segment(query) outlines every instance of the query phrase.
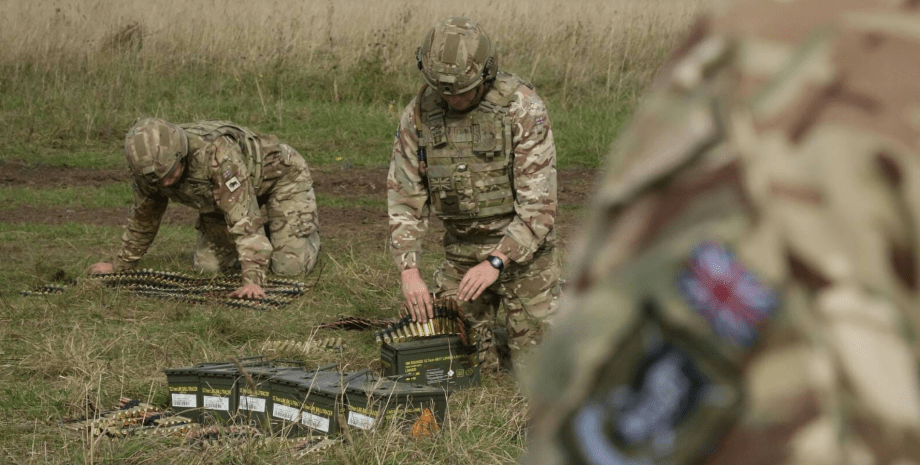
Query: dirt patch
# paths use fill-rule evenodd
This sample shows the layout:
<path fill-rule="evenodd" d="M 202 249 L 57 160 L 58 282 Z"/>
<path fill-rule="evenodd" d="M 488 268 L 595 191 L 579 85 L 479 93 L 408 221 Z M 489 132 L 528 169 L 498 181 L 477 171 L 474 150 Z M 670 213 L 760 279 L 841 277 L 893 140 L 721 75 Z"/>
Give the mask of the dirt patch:
<path fill-rule="evenodd" d="M 114 183 L 127 183 L 132 180 L 127 170 L 97 170 L 30 165 L 6 162 L 0 164 L 0 187 L 56 188 L 77 186 L 100 187 Z M 353 198 L 386 198 L 386 169 L 325 167 L 311 168 L 316 194 L 328 197 Z M 388 219 L 386 211 L 382 209 L 327 207 L 319 204 L 320 229 L 323 238 L 360 237 L 364 240 L 378 242 L 384 246 L 388 232 Z M 8 223 L 31 223 L 57 225 L 73 222 L 98 226 L 124 226 L 128 208 L 110 208 L 92 209 L 68 207 L 48 207 L 38 208 L 25 206 L 16 209 L 0 211 L 0 221 Z M 583 206 L 587 204 L 597 177 L 596 170 L 590 169 L 560 170 L 558 177 L 560 206 Z M 181 205 L 171 205 L 164 216 L 163 224 L 193 226 L 198 215 L 195 210 Z M 578 215 L 570 211 L 560 211 L 557 223 L 559 239 L 564 242 L 578 223 Z M 428 240 L 439 241 L 444 225 L 432 215 Z"/>
<path fill-rule="evenodd" d="M 29 165 L 11 162 L 0 162 L 0 186 L 7 187 L 57 188 L 64 187 L 102 187 L 114 183 L 128 183 L 131 179 L 130 171 L 125 170 L 97 170 L 81 168 L 71 168 L 42 165 Z"/>
<path fill-rule="evenodd" d="M 34 165 L 12 162 L 0 162 L 0 186 L 7 187 L 55 188 L 81 186 L 100 187 L 115 183 L 131 183 L 131 176 L 128 170 L 100 170 Z M 332 166 L 311 167 L 311 172 L 317 194 L 340 197 L 362 197 L 385 198 L 387 170 L 382 168 L 344 168 Z M 595 169 L 569 169 L 558 171 L 559 202 L 563 205 L 582 205 L 587 199 L 592 191 L 592 186 L 597 175 Z"/>

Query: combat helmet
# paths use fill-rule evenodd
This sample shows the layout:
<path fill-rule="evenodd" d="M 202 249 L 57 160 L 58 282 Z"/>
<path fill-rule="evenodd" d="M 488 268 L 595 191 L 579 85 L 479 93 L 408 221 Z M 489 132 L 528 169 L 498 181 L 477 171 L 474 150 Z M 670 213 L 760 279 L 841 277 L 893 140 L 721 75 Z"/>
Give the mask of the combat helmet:
<path fill-rule="evenodd" d="M 157 183 L 171 172 L 179 160 L 186 156 L 188 149 L 188 139 L 184 131 L 177 126 L 159 118 L 146 118 L 136 122 L 126 135 L 125 144 L 126 156 L 130 170 L 137 177 L 143 178 L 152 183 Z"/>
<path fill-rule="evenodd" d="M 424 78 L 429 85 L 443 95 L 457 95 L 468 91 L 480 84 L 494 81 L 497 71 L 497 66 L 494 47 L 490 39 L 478 23 L 465 17 L 451 17 L 436 25 L 425 35 L 416 55 L 418 66 Z"/>

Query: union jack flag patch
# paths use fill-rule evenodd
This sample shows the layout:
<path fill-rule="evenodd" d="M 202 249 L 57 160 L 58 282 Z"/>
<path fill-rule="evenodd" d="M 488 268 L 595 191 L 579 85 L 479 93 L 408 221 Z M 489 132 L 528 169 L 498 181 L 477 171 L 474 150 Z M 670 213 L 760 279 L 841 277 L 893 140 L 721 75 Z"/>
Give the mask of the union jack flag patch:
<path fill-rule="evenodd" d="M 777 293 L 760 280 L 754 273 L 744 268 L 724 245 L 712 243 L 703 243 L 694 250 L 687 261 L 686 269 L 682 271 L 678 277 L 678 287 L 692 309 L 705 318 L 720 337 L 727 339 L 740 346 L 749 347 L 756 342 L 762 325 L 772 317 L 778 303 Z"/>

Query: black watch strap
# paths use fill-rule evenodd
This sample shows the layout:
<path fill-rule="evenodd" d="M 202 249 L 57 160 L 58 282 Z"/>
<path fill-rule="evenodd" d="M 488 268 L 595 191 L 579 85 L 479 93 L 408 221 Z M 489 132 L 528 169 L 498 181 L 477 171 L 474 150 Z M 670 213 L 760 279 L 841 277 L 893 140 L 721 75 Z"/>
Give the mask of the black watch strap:
<path fill-rule="evenodd" d="M 498 269 L 501 273 L 502 269 L 503 271 L 504 263 L 502 259 L 498 257 L 493 255 L 488 255 L 487 260 L 493 268 Z"/>

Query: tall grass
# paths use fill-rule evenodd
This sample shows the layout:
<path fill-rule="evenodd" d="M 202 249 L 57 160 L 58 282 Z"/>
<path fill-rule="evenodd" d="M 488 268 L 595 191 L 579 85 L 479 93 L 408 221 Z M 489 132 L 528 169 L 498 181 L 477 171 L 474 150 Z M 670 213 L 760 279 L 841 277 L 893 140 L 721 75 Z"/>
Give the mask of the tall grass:
<path fill-rule="evenodd" d="M 480 20 L 497 45 L 499 66 L 535 83 L 557 120 L 572 109 L 595 108 L 595 113 L 580 111 L 579 116 L 602 121 L 602 131 L 614 131 L 622 118 L 606 121 L 599 113 L 627 114 L 640 91 L 697 11 L 701 0 L 577 0 L 573 1 L 471 0 L 463 3 L 413 0 L 387 1 L 355 0 L 240 2 L 225 0 L 79 0 L 6 2 L 0 21 L 0 137 L 11 141 L 23 158 L 49 150 L 101 147 L 118 140 L 136 117 L 154 115 L 180 121 L 211 117 L 230 118 L 266 131 L 300 133 L 310 130 L 311 104 L 330 102 L 374 107 L 394 119 L 421 83 L 414 62 L 415 49 L 426 29 L 449 15 L 466 15 Z M 579 150 L 598 144 L 596 140 L 580 143 Z"/>

